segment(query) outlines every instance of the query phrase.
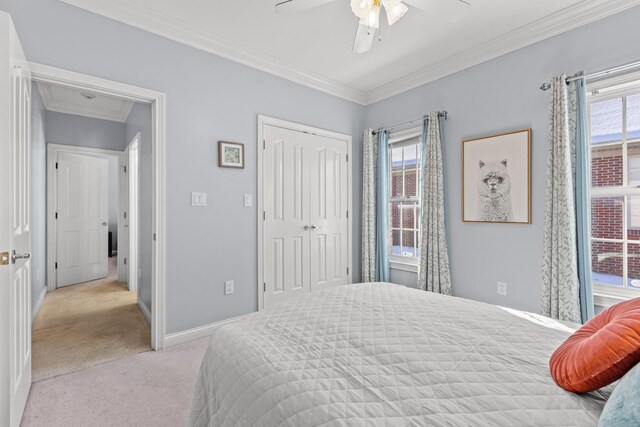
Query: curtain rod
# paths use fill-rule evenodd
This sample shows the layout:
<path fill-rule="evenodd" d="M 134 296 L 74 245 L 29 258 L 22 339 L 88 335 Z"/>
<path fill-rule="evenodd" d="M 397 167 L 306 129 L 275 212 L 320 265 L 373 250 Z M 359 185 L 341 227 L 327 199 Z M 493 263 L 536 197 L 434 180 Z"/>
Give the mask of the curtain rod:
<path fill-rule="evenodd" d="M 618 72 L 640 67 L 640 61 L 637 61 L 615 67 L 604 70 L 587 75 L 575 75 L 567 78 L 566 83 L 577 80 L 584 79 L 590 79 L 599 77 Z M 540 87 L 541 90 L 545 91 L 551 88 L 551 83 L 543 83 Z"/>
<path fill-rule="evenodd" d="M 406 122 L 387 127 L 383 127 L 373 130 L 373 134 L 380 133 L 378 132 L 391 130 L 399 127 L 403 127 L 412 124 L 421 122 L 427 119 L 428 119 L 428 115 L 424 114 L 422 118 L 413 120 Z M 448 116 L 448 111 L 439 111 L 438 113 L 439 117 L 443 117 L 446 121 Z"/>

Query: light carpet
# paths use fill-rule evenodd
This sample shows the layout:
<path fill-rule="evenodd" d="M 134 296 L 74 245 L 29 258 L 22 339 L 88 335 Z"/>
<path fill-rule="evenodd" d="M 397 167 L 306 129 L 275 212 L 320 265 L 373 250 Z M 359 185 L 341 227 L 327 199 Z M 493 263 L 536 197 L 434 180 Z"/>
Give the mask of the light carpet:
<path fill-rule="evenodd" d="M 158 352 L 151 351 L 108 362 L 69 374 L 33 383 L 23 418 L 22 426 L 70 427 L 83 426 L 101 427 L 114 426 L 186 426 L 199 366 L 206 350 L 209 338 L 205 338 Z"/>
<path fill-rule="evenodd" d="M 110 269 L 108 278 L 60 288 L 47 294 L 43 304 L 34 322 L 32 332 L 32 379 L 36 381 L 71 372 L 111 360 L 150 350 L 150 328 L 138 306 L 136 292 L 129 292 L 126 283 L 117 281 L 117 270 L 115 257 L 110 259 Z"/>

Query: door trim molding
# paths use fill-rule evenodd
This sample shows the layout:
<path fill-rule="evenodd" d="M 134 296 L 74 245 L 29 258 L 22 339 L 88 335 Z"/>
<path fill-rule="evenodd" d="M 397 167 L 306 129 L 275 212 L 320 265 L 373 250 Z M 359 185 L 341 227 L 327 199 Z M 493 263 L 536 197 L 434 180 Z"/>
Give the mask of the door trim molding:
<path fill-rule="evenodd" d="M 264 126 L 268 125 L 301 132 L 314 134 L 347 142 L 347 151 L 349 160 L 347 166 L 348 184 L 348 234 L 347 250 L 348 258 L 347 263 L 349 272 L 347 276 L 347 283 L 352 283 L 353 267 L 352 256 L 353 248 L 352 244 L 353 240 L 353 203 L 352 170 L 353 155 L 352 150 L 352 136 L 332 131 L 275 118 L 263 115 L 258 115 L 257 120 L 257 194 L 257 248 L 258 278 L 257 282 L 258 302 L 258 311 L 264 309 L 263 232 L 263 212 L 264 208 L 263 201 L 263 156 Z"/>
<path fill-rule="evenodd" d="M 139 188 L 139 165 L 140 139 L 141 133 L 137 132 L 124 151 L 123 156 L 127 156 L 127 171 L 125 175 L 126 179 L 126 207 L 128 228 L 127 255 L 128 262 L 127 265 L 127 279 L 129 291 L 133 291 L 138 292 L 139 272 L 140 265 L 139 258 L 139 203 L 140 199 Z M 132 172 L 133 169 L 131 165 L 130 158 L 131 149 L 134 144 L 136 145 L 136 153 L 138 165 L 136 167 L 136 174 L 135 179 L 137 194 L 136 200 L 138 205 L 134 210 L 131 205 L 131 183 L 134 178 Z"/>
<path fill-rule="evenodd" d="M 119 167 L 122 163 L 122 151 L 95 148 L 75 146 L 59 144 L 46 144 L 47 168 L 46 173 L 47 177 L 46 196 L 46 218 L 47 228 L 46 257 L 47 271 L 46 284 L 47 292 L 54 291 L 57 287 L 57 277 L 55 265 L 57 258 L 57 241 L 58 237 L 57 222 L 55 216 L 57 209 L 58 186 L 56 170 L 55 166 L 60 152 L 80 154 L 106 155 L 118 157 Z"/>
<path fill-rule="evenodd" d="M 32 79 L 36 81 L 76 88 L 112 96 L 117 96 L 132 101 L 150 104 L 152 109 L 152 229 L 155 239 L 152 245 L 152 296 L 151 319 L 151 347 L 155 350 L 159 350 L 165 347 L 166 327 L 166 308 L 165 304 L 166 288 L 166 97 L 164 93 L 49 66 L 36 63 L 29 63 L 32 74 Z"/>

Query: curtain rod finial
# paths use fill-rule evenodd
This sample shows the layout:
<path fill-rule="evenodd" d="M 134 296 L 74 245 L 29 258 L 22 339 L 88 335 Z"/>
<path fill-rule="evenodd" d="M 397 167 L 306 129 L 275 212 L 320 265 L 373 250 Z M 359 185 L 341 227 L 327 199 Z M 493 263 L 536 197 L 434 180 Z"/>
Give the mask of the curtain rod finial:
<path fill-rule="evenodd" d="M 540 87 L 541 90 L 545 91 L 550 89 L 551 88 L 551 84 L 549 83 L 543 83 Z"/>

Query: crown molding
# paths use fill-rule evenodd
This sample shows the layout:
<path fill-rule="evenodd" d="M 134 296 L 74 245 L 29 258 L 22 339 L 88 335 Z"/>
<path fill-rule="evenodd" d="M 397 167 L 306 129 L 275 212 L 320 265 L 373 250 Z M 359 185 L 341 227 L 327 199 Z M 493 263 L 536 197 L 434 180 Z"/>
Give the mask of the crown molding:
<path fill-rule="evenodd" d="M 175 18 L 125 0 L 58 0 L 62 2 L 153 33 L 191 47 L 211 53 L 314 89 L 363 105 L 366 99 L 366 92 L 357 89 L 252 49 L 244 45 L 208 32 Z"/>
<path fill-rule="evenodd" d="M 118 122 L 122 123 L 126 122 L 133 106 L 133 102 L 129 101 L 121 101 L 121 108 L 114 110 L 108 110 L 104 108 L 93 108 L 90 106 L 82 106 L 75 103 L 56 100 L 52 90 L 51 86 L 38 81 L 37 86 L 42 98 L 45 109 L 49 111 L 75 115 L 92 118 Z"/>
<path fill-rule="evenodd" d="M 640 0 L 584 0 L 574 5 L 441 61 L 405 75 L 368 91 L 360 90 L 252 49 L 244 45 L 208 32 L 172 17 L 124 0 L 58 0 L 64 3 L 98 14 L 184 44 L 228 59 L 297 83 L 365 106 L 382 100 L 533 44 L 625 10 L 640 4 Z"/>
<path fill-rule="evenodd" d="M 367 92 L 366 105 L 377 102 L 490 60 L 571 30 L 625 10 L 640 4 L 640 0 L 586 0 L 479 45 L 434 64 L 389 82 Z"/>

